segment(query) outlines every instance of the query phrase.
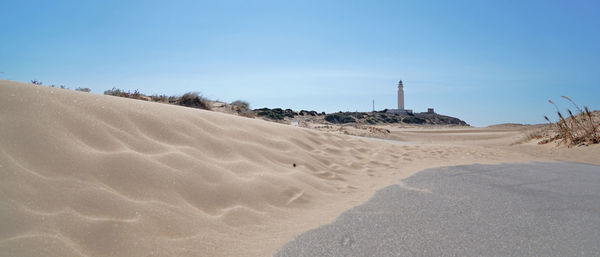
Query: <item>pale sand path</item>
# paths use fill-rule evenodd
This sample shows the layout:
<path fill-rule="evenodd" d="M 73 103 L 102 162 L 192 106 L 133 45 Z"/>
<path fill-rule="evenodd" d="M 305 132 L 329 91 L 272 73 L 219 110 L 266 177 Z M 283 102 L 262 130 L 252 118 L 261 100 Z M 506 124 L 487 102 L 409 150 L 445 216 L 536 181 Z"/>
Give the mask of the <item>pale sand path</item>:
<path fill-rule="evenodd" d="M 434 167 L 476 163 L 524 162 L 534 160 L 546 161 L 552 158 L 512 150 L 472 144 L 463 145 L 454 143 L 401 145 L 361 139 L 189 108 L 38 86 L 0 80 L 0 256 L 268 256 L 296 235 L 334 220 L 340 213 L 367 200 L 377 190 L 421 170 Z"/>

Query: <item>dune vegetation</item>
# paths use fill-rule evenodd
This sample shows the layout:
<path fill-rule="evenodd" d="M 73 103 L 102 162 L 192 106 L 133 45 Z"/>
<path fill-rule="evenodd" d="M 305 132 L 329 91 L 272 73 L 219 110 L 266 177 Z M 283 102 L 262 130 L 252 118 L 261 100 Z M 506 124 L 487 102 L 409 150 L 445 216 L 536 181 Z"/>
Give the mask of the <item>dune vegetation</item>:
<path fill-rule="evenodd" d="M 544 144 L 555 142 L 569 146 L 580 145 L 600 144 L 600 113 L 597 111 L 590 111 L 586 105 L 582 110 L 572 99 L 567 96 L 562 96 L 562 98 L 569 102 L 575 108 L 576 114 L 570 109 L 565 110 L 568 115 L 563 115 L 554 101 L 548 100 L 549 103 L 555 106 L 558 119 L 555 123 L 549 117 L 544 116 L 545 120 L 549 122 L 549 127 L 539 131 L 530 137 L 542 139 L 539 143 Z"/>

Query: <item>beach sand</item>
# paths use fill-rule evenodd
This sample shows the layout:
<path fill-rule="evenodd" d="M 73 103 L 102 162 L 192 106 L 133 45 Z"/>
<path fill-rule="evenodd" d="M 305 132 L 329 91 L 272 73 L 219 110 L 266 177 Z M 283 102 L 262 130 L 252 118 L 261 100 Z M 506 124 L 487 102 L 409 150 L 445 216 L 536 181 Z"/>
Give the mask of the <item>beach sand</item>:
<path fill-rule="evenodd" d="M 426 168 L 464 164 L 569 160 L 593 163 L 600 152 L 598 147 L 566 149 L 528 143 L 511 146 L 511 142 L 523 136 L 523 130 L 515 128 L 402 129 L 390 127 L 391 137 L 410 144 L 395 144 L 196 109 L 0 80 L 0 256 L 269 256 L 296 235 L 334 220 L 340 213 L 367 200 L 377 190 Z"/>

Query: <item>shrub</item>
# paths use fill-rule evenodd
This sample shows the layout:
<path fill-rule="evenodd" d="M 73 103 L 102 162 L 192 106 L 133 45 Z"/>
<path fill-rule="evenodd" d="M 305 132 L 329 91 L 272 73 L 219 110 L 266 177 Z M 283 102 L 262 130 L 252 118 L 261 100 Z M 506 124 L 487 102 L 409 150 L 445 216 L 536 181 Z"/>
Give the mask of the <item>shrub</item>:
<path fill-rule="evenodd" d="M 286 117 L 294 118 L 297 114 L 297 113 L 290 109 L 286 109 L 283 114 Z"/>
<path fill-rule="evenodd" d="M 349 123 L 356 122 L 356 120 L 351 116 L 344 113 L 332 113 L 334 114 L 329 114 L 325 116 L 325 120 L 329 122 L 338 124 L 339 123 L 343 124 L 345 123 Z"/>
<path fill-rule="evenodd" d="M 312 116 L 316 116 L 321 115 L 318 112 L 314 111 L 301 110 L 298 114 L 301 116 L 309 115 Z"/>
<path fill-rule="evenodd" d="M 156 102 L 169 103 L 168 98 L 166 95 L 153 95 L 151 96 L 150 97 L 151 101 Z"/>
<path fill-rule="evenodd" d="M 377 122 L 377 120 L 373 117 L 367 117 L 366 120 L 367 123 L 372 124 L 376 124 Z"/>
<path fill-rule="evenodd" d="M 422 124 L 426 122 L 424 119 L 413 116 L 408 116 L 403 119 L 402 122 L 412 124 Z"/>
<path fill-rule="evenodd" d="M 148 100 L 145 97 L 145 95 L 141 94 L 137 88 L 135 91 L 134 89 L 134 93 L 130 93 L 129 96 L 129 98 L 141 100 Z"/>
<path fill-rule="evenodd" d="M 121 94 L 124 92 L 119 89 L 115 87 L 112 88 L 112 89 L 104 91 L 104 95 L 121 96 Z"/>
<path fill-rule="evenodd" d="M 180 97 L 177 102 L 178 105 L 189 107 L 202 109 L 206 110 L 210 110 L 211 109 L 210 102 L 206 99 L 198 94 L 199 93 L 192 92 L 188 92 Z"/>
<path fill-rule="evenodd" d="M 358 119 L 360 119 L 364 118 L 365 114 L 361 112 L 353 112 L 348 114 Z"/>
<path fill-rule="evenodd" d="M 385 122 L 390 123 L 397 123 L 401 121 L 396 117 L 388 117 L 384 119 Z M 425 120 L 420 119 L 424 122 Z"/>
<path fill-rule="evenodd" d="M 104 91 L 104 94 L 107 95 L 117 96 L 122 97 L 140 100 L 146 100 L 147 102 L 148 98 L 145 95 L 141 94 L 137 89 L 132 93 L 129 91 L 126 92 L 123 90 L 113 87 L 112 89 Z"/>
<path fill-rule="evenodd" d="M 257 109 L 258 112 L 257 113 L 258 116 L 264 117 L 275 120 L 283 120 L 284 118 L 284 111 L 280 108 L 271 109 L 267 108 L 260 108 L 262 109 Z"/>
<path fill-rule="evenodd" d="M 91 92 L 91 89 L 89 88 L 85 88 L 78 87 L 75 89 L 76 91 L 87 92 L 87 93 Z"/>
<path fill-rule="evenodd" d="M 231 103 L 232 110 L 234 110 L 238 115 L 246 117 L 254 117 L 254 113 L 249 109 L 249 103 L 245 101 L 239 100 L 237 100 Z"/>
<path fill-rule="evenodd" d="M 313 116 L 317 116 L 320 114 L 315 111 L 313 111 L 301 110 L 298 114 L 302 116 L 308 115 Z"/>
<path fill-rule="evenodd" d="M 240 109 L 245 110 L 249 109 L 249 103 L 245 101 L 239 100 L 237 100 L 233 102 L 230 104 L 236 107 L 239 107 Z"/>
<path fill-rule="evenodd" d="M 175 96 L 169 96 L 168 99 L 168 103 L 171 104 L 176 104 L 179 98 Z"/>

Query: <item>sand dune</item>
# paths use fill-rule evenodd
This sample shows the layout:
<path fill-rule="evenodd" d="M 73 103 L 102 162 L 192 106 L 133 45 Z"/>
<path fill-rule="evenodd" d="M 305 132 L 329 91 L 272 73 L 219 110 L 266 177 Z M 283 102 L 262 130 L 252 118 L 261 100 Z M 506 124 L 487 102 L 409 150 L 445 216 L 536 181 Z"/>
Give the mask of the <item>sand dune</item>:
<path fill-rule="evenodd" d="M 457 164 L 526 161 L 543 158 L 507 150 L 496 150 L 485 147 L 454 145 L 398 145 L 300 128 L 190 108 L 4 81 L 0 81 L 0 256 L 268 256 L 299 233 L 331 221 L 343 211 L 366 200 L 378 189 L 425 168 Z"/>

